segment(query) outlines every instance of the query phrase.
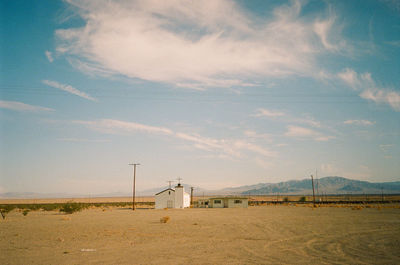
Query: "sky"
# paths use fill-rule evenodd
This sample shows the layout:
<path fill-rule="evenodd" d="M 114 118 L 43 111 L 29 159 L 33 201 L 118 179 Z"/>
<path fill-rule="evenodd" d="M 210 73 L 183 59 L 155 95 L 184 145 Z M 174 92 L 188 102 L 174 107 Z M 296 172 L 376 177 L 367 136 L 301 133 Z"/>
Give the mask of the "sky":
<path fill-rule="evenodd" d="M 93 194 L 131 191 L 133 170 L 129 163 L 141 163 L 137 168 L 137 190 L 143 190 L 167 185 L 167 181 L 182 178 L 184 183 L 208 189 L 309 178 L 317 169 L 318 177 L 337 176 L 374 182 L 400 181 L 400 1 L 391 0 L 317 1 L 227 1 L 154 0 L 110 1 L 59 1 L 51 0 L 35 1 L 8 0 L 0 2 L 0 74 L 0 193 L 10 192 L 68 193 Z"/>

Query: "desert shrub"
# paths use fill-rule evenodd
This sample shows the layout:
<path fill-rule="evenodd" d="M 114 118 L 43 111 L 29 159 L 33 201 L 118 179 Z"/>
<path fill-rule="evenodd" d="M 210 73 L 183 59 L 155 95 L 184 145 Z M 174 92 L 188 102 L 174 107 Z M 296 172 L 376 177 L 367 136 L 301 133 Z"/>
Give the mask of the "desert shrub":
<path fill-rule="evenodd" d="M 25 209 L 34 210 L 32 211 L 40 210 L 42 206 L 41 204 L 26 204 L 25 206 L 24 204 L 24 209 Z"/>
<path fill-rule="evenodd" d="M 284 197 L 283 200 L 285 202 L 289 202 L 289 198 L 288 197 Z"/>
<path fill-rule="evenodd" d="M 58 209 L 59 207 L 60 209 L 60 205 L 56 204 L 43 204 L 42 206 L 41 204 L 41 209 L 43 209 L 45 211 L 53 211 Z"/>
<path fill-rule="evenodd" d="M 170 219 L 170 217 L 169 216 L 165 216 L 165 217 L 160 218 L 160 222 L 163 223 L 167 223 Z"/>
<path fill-rule="evenodd" d="M 301 196 L 303 197 L 300 197 L 299 202 L 305 202 L 306 201 L 306 197 L 305 196 Z"/>
<path fill-rule="evenodd" d="M 31 211 L 27 209 L 26 209 L 21 213 L 25 216 Z"/>
<path fill-rule="evenodd" d="M 65 212 L 67 214 L 72 214 L 72 213 L 80 211 L 84 209 L 86 207 L 81 203 L 68 202 L 61 205 L 60 210 L 61 212 Z"/>
<path fill-rule="evenodd" d="M 7 214 L 11 211 L 17 207 L 14 205 L 8 204 L 4 204 L 6 205 L 0 205 L 0 212 L 3 219 L 5 219 L 6 215 Z"/>

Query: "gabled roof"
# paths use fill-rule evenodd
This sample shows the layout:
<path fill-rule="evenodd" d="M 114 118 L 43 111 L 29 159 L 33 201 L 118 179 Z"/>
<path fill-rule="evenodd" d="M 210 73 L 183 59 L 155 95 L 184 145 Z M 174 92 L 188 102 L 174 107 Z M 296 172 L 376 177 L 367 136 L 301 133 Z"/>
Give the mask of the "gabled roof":
<path fill-rule="evenodd" d="M 168 188 L 164 190 L 155 194 L 156 195 L 157 195 L 169 190 L 175 192 L 175 190 L 171 188 Z"/>

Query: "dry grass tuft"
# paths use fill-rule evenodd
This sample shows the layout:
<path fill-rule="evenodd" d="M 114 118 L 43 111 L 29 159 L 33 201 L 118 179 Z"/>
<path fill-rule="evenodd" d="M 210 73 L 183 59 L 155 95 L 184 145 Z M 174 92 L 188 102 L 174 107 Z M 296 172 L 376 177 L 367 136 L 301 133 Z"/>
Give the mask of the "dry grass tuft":
<path fill-rule="evenodd" d="M 169 216 L 165 216 L 165 217 L 160 218 L 160 223 L 167 223 L 170 219 L 170 217 Z"/>

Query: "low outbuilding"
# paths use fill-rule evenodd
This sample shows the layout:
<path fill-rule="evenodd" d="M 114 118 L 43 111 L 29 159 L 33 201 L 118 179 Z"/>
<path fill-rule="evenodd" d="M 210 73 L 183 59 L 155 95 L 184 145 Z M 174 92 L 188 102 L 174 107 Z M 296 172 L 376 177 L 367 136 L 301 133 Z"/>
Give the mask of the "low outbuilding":
<path fill-rule="evenodd" d="M 247 208 L 248 206 L 248 198 L 242 197 L 215 197 L 211 198 L 205 199 L 200 199 L 198 202 L 197 207 L 202 208 Z"/>

